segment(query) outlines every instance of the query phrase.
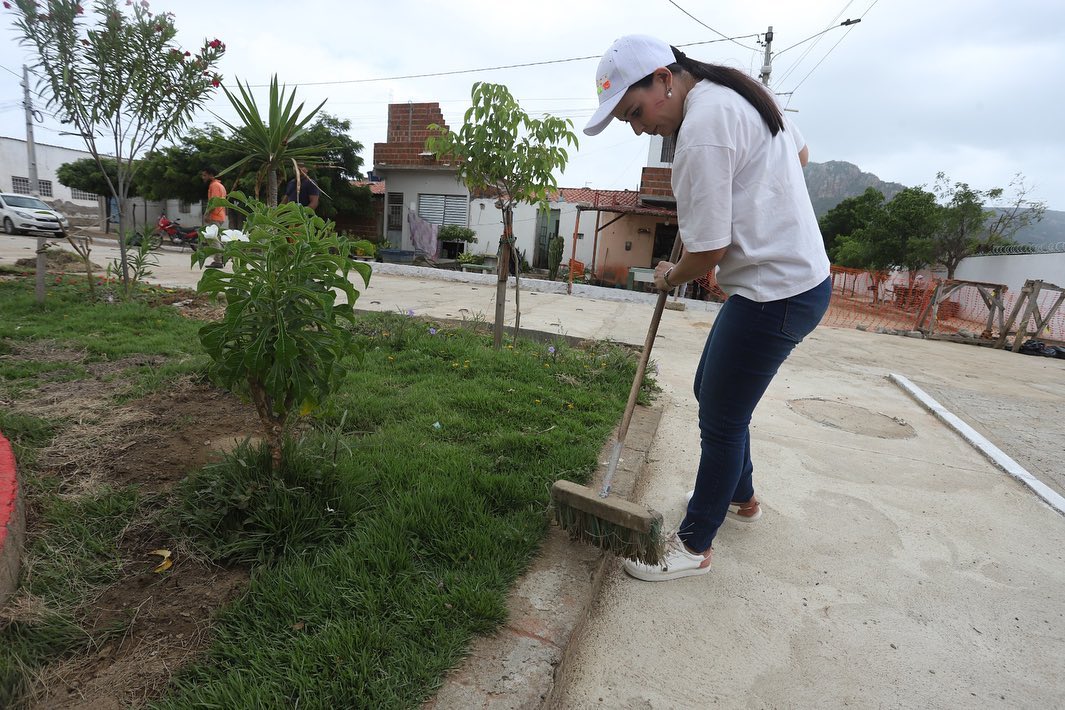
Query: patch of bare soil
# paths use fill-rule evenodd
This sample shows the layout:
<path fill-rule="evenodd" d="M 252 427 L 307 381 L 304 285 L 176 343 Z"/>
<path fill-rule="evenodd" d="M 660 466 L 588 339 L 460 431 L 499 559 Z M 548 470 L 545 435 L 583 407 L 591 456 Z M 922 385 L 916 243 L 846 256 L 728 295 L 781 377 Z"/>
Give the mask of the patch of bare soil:
<path fill-rule="evenodd" d="M 83 260 L 76 254 L 59 249 L 49 249 L 45 251 L 46 267 L 49 272 L 79 272 L 84 273 L 85 266 Z M 36 269 L 36 256 L 16 260 L 16 266 L 31 269 Z M 100 273 L 103 267 L 91 261 L 94 273 Z"/>
<path fill-rule="evenodd" d="M 93 651 L 43 669 L 36 679 L 31 707 L 52 710 L 97 710 L 138 707 L 160 696 L 172 674 L 204 652 L 211 639 L 212 618 L 217 609 L 237 598 L 247 584 L 248 569 L 219 567 L 199 561 L 158 529 L 154 521 L 159 507 L 145 506 L 143 516 L 125 529 L 119 542 L 122 578 L 74 611 L 91 638 L 98 640 Z M 160 506 L 175 483 L 190 472 L 215 459 L 235 441 L 254 436 L 259 427 L 253 411 L 234 396 L 189 379 L 175 383 L 170 389 L 118 407 L 111 401 L 126 385 L 121 370 L 153 360 L 144 357 L 101 363 L 85 363 L 81 353 L 44 344 L 19 344 L 4 358 L 23 358 L 66 363 L 89 370 L 90 379 L 66 382 L 42 380 L 34 390 L 20 394 L 16 402 L 3 403 L 21 412 L 70 422 L 39 458 L 40 475 L 58 477 L 65 495 L 78 496 L 105 486 L 138 485 L 143 491 L 161 494 Z M 7 616 L 32 613 L 37 600 L 24 598 L 10 606 Z M 171 549 L 173 566 L 162 572 L 153 571 L 163 558 L 151 553 L 158 549 Z M 28 536 L 32 537 L 37 516 L 32 499 L 28 501 Z"/>
<path fill-rule="evenodd" d="M 170 305 L 177 309 L 178 313 L 185 317 L 203 321 L 213 321 L 220 320 L 225 314 L 225 304 L 211 297 L 188 290 L 165 290 L 157 294 L 153 299 L 153 304 L 160 305 Z"/>

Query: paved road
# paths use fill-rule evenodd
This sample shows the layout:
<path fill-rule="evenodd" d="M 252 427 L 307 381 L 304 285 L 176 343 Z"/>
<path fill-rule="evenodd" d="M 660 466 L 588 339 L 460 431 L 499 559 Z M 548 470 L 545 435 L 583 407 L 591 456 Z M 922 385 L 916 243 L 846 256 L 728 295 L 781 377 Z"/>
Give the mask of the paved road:
<path fill-rule="evenodd" d="M 1015 455 L 1025 449 L 1046 483 L 1060 487 L 1065 427 L 1060 427 L 1065 390 L 1065 361 L 1028 357 L 971 346 L 824 328 L 815 331 L 785 365 L 756 414 L 752 431 L 756 484 L 766 515 L 754 525 L 726 524 L 717 540 L 713 574 L 664 584 L 638 583 L 615 568 L 604 587 L 561 683 L 564 708 L 843 707 L 939 708 L 1060 707 L 1065 692 L 1065 518 L 994 466 L 885 378 L 891 372 L 904 375 L 954 406 L 964 419 Z M 664 415 L 650 456 L 653 468 L 641 498 L 675 524 L 683 512 L 683 494 L 691 485 L 699 445 L 690 382 L 713 311 L 666 311 L 654 356 L 659 363 Z M 652 310 L 646 302 L 615 302 L 616 294 L 600 292 L 598 298 L 527 292 L 522 295 L 524 327 L 640 344 Z M 409 272 L 375 274 L 358 306 L 450 318 L 492 313 L 494 292 L 490 278 L 448 282 Z M 156 278 L 173 286 L 196 283 L 186 255 L 164 254 Z M 0 264 L 32 252 L 32 239 L 0 237 Z M 1035 436 L 1029 411 L 1052 423 Z"/>

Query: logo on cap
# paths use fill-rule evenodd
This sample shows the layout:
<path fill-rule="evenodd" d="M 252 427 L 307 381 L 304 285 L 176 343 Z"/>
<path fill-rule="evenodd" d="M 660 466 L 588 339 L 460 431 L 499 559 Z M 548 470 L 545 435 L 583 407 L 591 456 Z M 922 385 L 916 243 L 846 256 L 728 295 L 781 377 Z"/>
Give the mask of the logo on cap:
<path fill-rule="evenodd" d="M 608 76 L 604 76 L 597 80 L 597 94 L 601 94 L 604 91 L 610 89 L 611 85 L 610 80 Z"/>

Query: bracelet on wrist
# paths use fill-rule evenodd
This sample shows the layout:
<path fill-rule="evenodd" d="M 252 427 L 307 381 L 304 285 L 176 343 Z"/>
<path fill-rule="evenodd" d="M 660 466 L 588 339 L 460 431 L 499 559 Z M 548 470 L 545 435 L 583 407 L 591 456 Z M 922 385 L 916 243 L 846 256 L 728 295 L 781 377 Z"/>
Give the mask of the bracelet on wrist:
<path fill-rule="evenodd" d="M 675 267 L 671 266 L 663 275 L 663 280 L 667 286 L 666 287 L 671 290 L 676 287 L 672 285 L 669 280 L 669 276 L 672 272 Z"/>

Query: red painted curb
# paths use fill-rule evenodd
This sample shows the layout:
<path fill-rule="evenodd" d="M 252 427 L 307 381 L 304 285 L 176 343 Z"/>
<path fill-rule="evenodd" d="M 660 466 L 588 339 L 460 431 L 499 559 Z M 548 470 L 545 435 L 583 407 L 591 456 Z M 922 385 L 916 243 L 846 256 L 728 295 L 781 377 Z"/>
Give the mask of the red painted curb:
<path fill-rule="evenodd" d="M 18 490 L 15 461 L 14 455 L 8 440 L 0 432 L 0 549 L 2 549 L 8 533 L 9 525 L 15 513 Z"/>

